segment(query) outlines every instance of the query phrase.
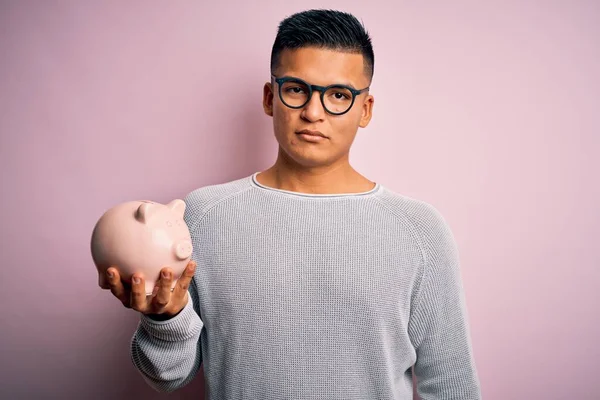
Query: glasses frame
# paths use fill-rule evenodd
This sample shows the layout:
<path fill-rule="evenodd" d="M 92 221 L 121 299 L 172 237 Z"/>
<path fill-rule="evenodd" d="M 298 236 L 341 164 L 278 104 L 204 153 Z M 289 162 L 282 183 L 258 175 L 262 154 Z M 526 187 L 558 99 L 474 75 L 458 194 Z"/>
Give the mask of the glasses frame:
<path fill-rule="evenodd" d="M 334 84 L 326 86 L 312 85 L 299 78 L 287 76 L 277 78 L 273 73 L 271 76 L 278 85 L 278 89 L 279 97 L 283 104 L 292 109 L 299 109 L 304 107 L 311 101 L 313 92 L 316 91 L 320 92 L 320 99 L 324 110 L 330 114 L 338 116 L 345 114 L 351 110 L 355 102 L 356 97 L 364 92 L 369 90 L 370 86 L 359 90 L 349 86 L 341 84 Z M 329 110 L 324 103 L 324 93 L 331 88 L 341 88 L 349 90 L 352 94 L 352 102 L 348 109 L 340 113 L 336 113 Z M 292 81 L 297 82 L 305 85 L 309 91 L 306 102 L 299 106 L 292 106 L 288 104 L 283 100 L 282 91 L 282 84 Z"/>

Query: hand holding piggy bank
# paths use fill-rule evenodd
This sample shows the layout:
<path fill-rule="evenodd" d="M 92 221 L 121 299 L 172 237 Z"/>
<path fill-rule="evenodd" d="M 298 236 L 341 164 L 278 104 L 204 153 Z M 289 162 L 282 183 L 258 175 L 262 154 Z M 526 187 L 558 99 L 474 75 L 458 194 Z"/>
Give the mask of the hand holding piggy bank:
<path fill-rule="evenodd" d="M 189 262 L 192 252 L 192 247 L 189 229 L 183 219 L 186 204 L 177 198 L 166 205 L 149 201 L 132 201 L 120 204 L 106 211 L 98 221 L 92 233 L 91 246 L 92 257 L 99 274 L 99 285 L 105 289 L 112 285 L 107 279 L 107 269 L 112 267 L 116 269 L 122 281 L 135 285 L 132 281 L 134 274 L 145 281 L 143 289 L 146 295 L 152 295 L 154 286 L 158 284 L 161 270 L 168 266 L 172 274 L 169 280 L 171 291 L 175 286 L 176 282 L 181 276 Z"/>

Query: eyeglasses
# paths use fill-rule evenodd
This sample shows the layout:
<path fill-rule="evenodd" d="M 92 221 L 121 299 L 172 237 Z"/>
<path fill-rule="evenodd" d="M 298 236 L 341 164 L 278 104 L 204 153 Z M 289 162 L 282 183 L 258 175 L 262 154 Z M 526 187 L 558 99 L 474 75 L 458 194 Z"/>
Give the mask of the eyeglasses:
<path fill-rule="evenodd" d="M 294 109 L 298 109 L 303 107 L 309 102 L 312 97 L 313 91 L 319 91 L 322 104 L 325 110 L 329 113 L 335 115 L 342 115 L 348 112 L 352 107 L 357 96 L 370 89 L 369 87 L 359 90 L 353 88 L 346 85 L 336 84 L 325 86 L 311 85 L 301 79 L 293 77 L 284 77 L 278 78 L 271 74 L 279 88 L 279 96 L 282 102 L 288 107 Z"/>

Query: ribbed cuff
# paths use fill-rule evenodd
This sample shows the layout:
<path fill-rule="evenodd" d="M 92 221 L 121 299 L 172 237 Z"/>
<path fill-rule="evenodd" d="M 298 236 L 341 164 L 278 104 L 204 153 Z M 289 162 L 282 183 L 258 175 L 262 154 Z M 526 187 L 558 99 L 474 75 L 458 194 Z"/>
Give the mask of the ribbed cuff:
<path fill-rule="evenodd" d="M 185 340 L 199 333 L 202 328 L 203 324 L 193 307 L 193 300 L 188 293 L 188 301 L 184 308 L 175 316 L 167 320 L 161 321 L 154 320 L 147 316 L 142 314 L 140 319 L 141 325 L 150 335 L 158 339 L 172 342 L 177 341 Z"/>

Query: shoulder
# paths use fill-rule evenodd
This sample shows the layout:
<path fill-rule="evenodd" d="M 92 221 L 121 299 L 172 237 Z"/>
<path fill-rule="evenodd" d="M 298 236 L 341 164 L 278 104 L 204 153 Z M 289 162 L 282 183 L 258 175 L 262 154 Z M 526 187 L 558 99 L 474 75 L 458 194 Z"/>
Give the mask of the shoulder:
<path fill-rule="evenodd" d="M 447 221 L 439 210 L 433 204 L 420 199 L 397 193 L 383 186 L 380 195 L 376 197 L 383 207 L 387 209 L 390 213 L 406 220 L 412 224 L 418 231 L 424 234 L 440 229 L 442 225 L 447 225 Z"/>
<path fill-rule="evenodd" d="M 383 207 L 392 215 L 401 220 L 411 228 L 416 240 L 420 243 L 426 259 L 432 257 L 434 253 L 443 250 L 454 250 L 455 246 L 455 242 L 451 228 L 447 220 L 438 208 L 430 202 L 397 193 L 387 188 L 384 188 L 377 198 Z"/>
<path fill-rule="evenodd" d="M 191 229 L 212 209 L 216 206 L 246 192 L 252 188 L 250 177 L 246 177 L 223 183 L 204 186 L 196 189 L 187 194 L 184 200 L 186 204 L 185 217 L 186 222 Z"/>

